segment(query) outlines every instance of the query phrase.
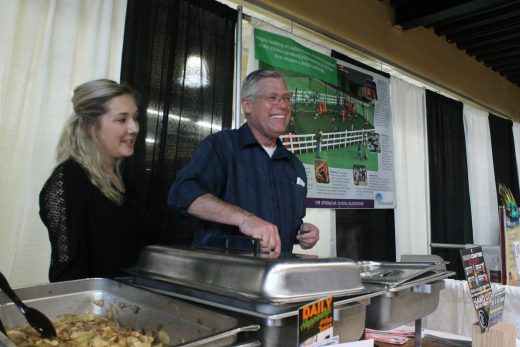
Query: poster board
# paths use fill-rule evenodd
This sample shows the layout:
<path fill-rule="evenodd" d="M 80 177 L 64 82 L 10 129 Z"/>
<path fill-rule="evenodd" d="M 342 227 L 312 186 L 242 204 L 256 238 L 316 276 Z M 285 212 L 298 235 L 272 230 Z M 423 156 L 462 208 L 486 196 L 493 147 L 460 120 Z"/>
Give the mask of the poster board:
<path fill-rule="evenodd" d="M 300 39 L 289 33 L 280 34 L 254 27 L 254 52 L 251 56 L 255 61 L 248 66 L 252 68 L 275 70 L 284 75 L 291 95 L 292 113 L 287 130 L 280 138 L 285 147 L 296 155 L 304 165 L 307 176 L 307 192 L 306 207 L 319 208 L 395 208 L 395 197 L 393 155 L 393 124 L 389 96 L 389 76 L 358 62 L 344 61 L 308 48 Z"/>
<path fill-rule="evenodd" d="M 499 209 L 501 216 L 501 247 L 503 263 L 503 283 L 509 285 L 516 286 L 520 286 L 520 222 L 518 219 L 514 219 L 508 216 L 503 208 Z"/>

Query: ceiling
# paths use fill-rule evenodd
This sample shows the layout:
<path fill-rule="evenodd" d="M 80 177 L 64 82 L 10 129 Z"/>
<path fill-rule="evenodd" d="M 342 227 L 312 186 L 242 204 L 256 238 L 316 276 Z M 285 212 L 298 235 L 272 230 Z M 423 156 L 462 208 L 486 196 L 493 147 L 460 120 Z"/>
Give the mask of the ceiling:
<path fill-rule="evenodd" d="M 422 1 L 410 0 L 389 0 L 395 12 L 395 24 L 407 30 L 420 26 L 433 29 L 437 35 L 445 37 L 448 42 L 455 44 L 457 47 L 520 87 L 520 0 L 426 0 Z"/>

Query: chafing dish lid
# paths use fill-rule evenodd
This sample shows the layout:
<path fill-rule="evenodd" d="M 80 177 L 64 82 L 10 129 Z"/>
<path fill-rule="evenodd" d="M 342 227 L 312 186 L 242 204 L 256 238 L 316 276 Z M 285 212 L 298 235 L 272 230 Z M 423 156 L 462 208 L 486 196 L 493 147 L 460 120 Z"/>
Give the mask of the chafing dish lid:
<path fill-rule="evenodd" d="M 261 302 L 286 303 L 308 301 L 327 296 L 346 296 L 364 292 L 364 288 L 356 262 L 346 258 L 319 258 L 311 256 L 292 254 L 273 259 L 182 248 L 165 246 L 147 246 L 142 250 L 137 265 L 130 271 L 137 276 L 143 276 L 223 295 Z"/>
<path fill-rule="evenodd" d="M 442 269 L 446 266 L 447 262 L 385 262 L 361 261 L 358 263 L 362 280 L 365 283 L 384 285 L 388 287 L 396 287 L 403 286 L 408 283 L 426 283 L 453 275 L 453 273 Z"/>

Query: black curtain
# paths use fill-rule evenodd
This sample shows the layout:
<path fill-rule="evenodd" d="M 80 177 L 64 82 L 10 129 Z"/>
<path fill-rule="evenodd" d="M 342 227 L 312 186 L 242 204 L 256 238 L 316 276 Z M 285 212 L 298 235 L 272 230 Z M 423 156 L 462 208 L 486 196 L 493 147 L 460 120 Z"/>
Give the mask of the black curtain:
<path fill-rule="evenodd" d="M 427 124 L 429 163 L 430 196 L 431 212 L 431 243 L 466 244 L 473 242 L 468 176 L 463 118 L 463 104 L 459 102 L 430 91 L 426 89 Z M 433 248 L 431 253 L 439 255 L 446 260 L 450 261 L 449 269 L 457 272 L 457 278 L 463 279 L 464 277 L 459 249 L 445 249 Z"/>
<path fill-rule="evenodd" d="M 388 261 L 396 261 L 395 244 L 394 209 L 336 209 L 336 234 L 337 256 L 342 257 L 346 257 L 355 260 Z"/>
<path fill-rule="evenodd" d="M 513 123 L 512 121 L 494 115 L 490 115 L 489 120 L 492 148 L 492 152 L 496 187 L 498 187 L 498 182 L 508 187 L 513 194 L 517 203 L 519 202 L 520 193 L 519 192 L 518 176 L 516 164 L 516 156 L 514 146 L 514 141 L 512 129 Z M 500 196 L 497 195 L 499 203 L 501 204 Z"/>
<path fill-rule="evenodd" d="M 133 157 L 128 163 L 125 172 L 136 185 L 140 199 L 158 222 L 157 242 L 166 243 L 187 244 L 192 241 L 192 221 L 174 215 L 168 211 L 166 203 L 167 194 L 178 170 L 190 160 L 192 153 L 206 136 L 214 132 L 231 126 L 234 59 L 234 43 L 237 12 L 221 3 L 209 0 L 128 0 L 122 63 L 121 80 L 130 84 L 140 93 L 139 108 L 139 119 L 141 130 Z"/>

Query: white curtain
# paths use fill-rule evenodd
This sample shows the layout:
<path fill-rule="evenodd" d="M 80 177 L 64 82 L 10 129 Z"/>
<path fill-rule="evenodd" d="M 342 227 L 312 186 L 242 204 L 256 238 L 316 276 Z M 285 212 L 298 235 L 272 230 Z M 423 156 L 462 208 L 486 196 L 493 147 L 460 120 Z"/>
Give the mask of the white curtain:
<path fill-rule="evenodd" d="M 489 118 L 489 113 L 464 104 L 463 109 L 465 136 L 468 171 L 468 181 L 469 185 L 473 232 L 473 243 L 479 245 L 499 245 L 500 241 L 499 237 L 500 233 L 500 229 L 498 215 L 498 204 L 496 192 L 492 153 L 491 139 L 488 116 Z"/>
<path fill-rule="evenodd" d="M 396 198 L 395 218 L 396 248 L 396 260 L 400 260 L 402 254 L 430 254 L 429 182 L 428 177 L 428 161 L 425 100 L 425 90 L 400 79 L 392 77 L 390 81 L 390 88 L 392 112 L 394 119 L 394 151 Z"/>
<path fill-rule="evenodd" d="M 119 81 L 126 7 L 126 0 L 0 0 L 0 170 L 1 174 L 0 185 L 0 270 L 16 286 L 46 282 L 50 256 L 50 248 L 47 232 L 39 218 L 38 195 L 42 186 L 55 164 L 55 149 L 61 129 L 72 110 L 70 100 L 73 87 L 88 80 L 99 78 L 110 78 Z"/>

